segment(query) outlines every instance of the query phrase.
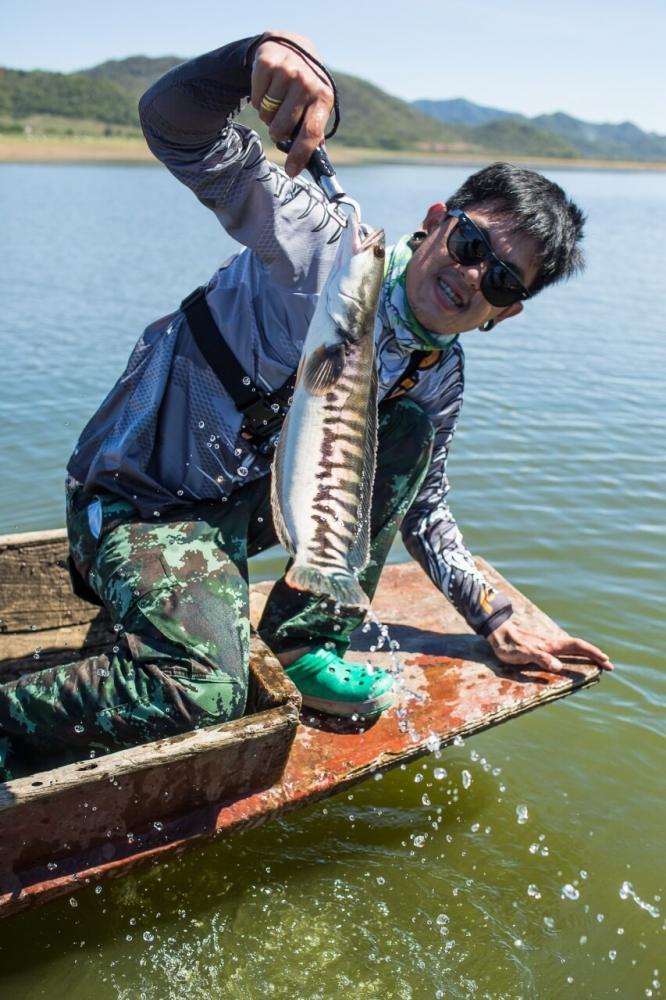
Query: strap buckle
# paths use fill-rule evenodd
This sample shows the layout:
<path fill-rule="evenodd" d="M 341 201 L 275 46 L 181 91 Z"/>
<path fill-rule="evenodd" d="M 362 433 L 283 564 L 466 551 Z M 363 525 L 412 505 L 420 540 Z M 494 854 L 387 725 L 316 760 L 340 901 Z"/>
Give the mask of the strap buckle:
<path fill-rule="evenodd" d="M 270 396 L 263 396 L 242 408 L 242 412 L 244 417 L 243 430 L 248 432 L 255 436 L 262 438 L 269 436 L 280 428 L 287 412 L 286 408 Z"/>

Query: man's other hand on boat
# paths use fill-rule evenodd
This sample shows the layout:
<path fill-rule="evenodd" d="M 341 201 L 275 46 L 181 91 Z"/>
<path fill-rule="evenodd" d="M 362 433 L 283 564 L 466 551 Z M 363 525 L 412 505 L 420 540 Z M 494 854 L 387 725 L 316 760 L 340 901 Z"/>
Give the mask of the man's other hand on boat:
<path fill-rule="evenodd" d="M 495 656 L 500 662 L 512 665 L 525 665 L 530 664 L 547 671 L 558 673 L 567 669 L 567 665 L 558 658 L 563 655 L 588 659 L 604 670 L 612 671 L 614 667 L 606 654 L 594 645 L 581 639 L 569 636 L 549 637 L 533 632 L 508 621 L 503 623 L 487 637 Z"/>

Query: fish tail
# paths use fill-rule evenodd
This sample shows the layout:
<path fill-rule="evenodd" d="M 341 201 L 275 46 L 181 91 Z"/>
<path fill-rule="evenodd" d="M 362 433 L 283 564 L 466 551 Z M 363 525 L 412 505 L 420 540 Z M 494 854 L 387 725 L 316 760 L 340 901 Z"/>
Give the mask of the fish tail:
<path fill-rule="evenodd" d="M 369 607 L 369 600 L 360 586 L 356 577 L 351 573 L 340 570 L 326 570 L 314 565 L 306 563 L 292 565 L 285 578 L 287 584 L 295 589 L 307 591 L 317 595 L 327 596 L 336 602 L 346 607 L 355 607 L 365 609 Z"/>

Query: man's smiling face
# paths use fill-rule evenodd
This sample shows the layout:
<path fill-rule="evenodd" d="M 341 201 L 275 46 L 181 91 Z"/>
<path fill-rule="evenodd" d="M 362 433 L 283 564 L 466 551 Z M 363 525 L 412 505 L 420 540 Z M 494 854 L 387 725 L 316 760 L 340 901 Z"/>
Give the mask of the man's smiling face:
<path fill-rule="evenodd" d="M 457 223 L 456 218 L 448 217 L 446 205 L 436 204 L 431 207 L 424 221 L 424 228 L 428 235 L 417 247 L 407 267 L 406 290 L 409 304 L 416 318 L 426 329 L 438 334 L 457 334 L 479 327 L 489 319 L 497 323 L 519 313 L 523 308 L 520 302 L 501 308 L 490 304 L 481 293 L 480 282 L 488 263 L 470 266 L 461 265 L 450 256 L 447 245 L 448 236 Z M 539 246 L 531 237 L 512 231 L 511 219 L 490 203 L 482 207 L 466 209 L 466 215 L 481 228 L 495 253 L 515 271 L 528 289 L 538 274 Z"/>

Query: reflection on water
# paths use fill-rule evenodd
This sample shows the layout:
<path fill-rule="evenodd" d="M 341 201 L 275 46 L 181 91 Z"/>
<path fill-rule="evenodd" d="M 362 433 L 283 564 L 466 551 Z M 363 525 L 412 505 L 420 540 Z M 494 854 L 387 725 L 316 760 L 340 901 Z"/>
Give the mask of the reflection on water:
<path fill-rule="evenodd" d="M 588 270 L 585 278 L 537 297 L 521 316 L 488 335 L 467 336 L 466 403 L 451 457 L 451 503 L 468 542 L 566 628 L 604 646 L 619 669 L 601 685 L 332 799 L 227 842 L 216 842 L 130 878 L 96 887 L 5 924 L 0 943 L 5 995 L 151 998 L 215 996 L 461 998 L 661 996 L 665 926 L 662 783 L 664 755 L 662 637 L 666 416 L 664 401 L 666 246 L 654 240 L 649 255 L 636 255 L 635 231 L 663 231 L 666 220 L 666 178 L 660 175 L 570 171 L 553 174 L 588 211 Z M 0 211 L 5 229 L 0 274 L 3 302 L 0 333 L 5 377 L 0 409 L 3 428 L 1 531 L 25 530 L 62 524 L 61 471 L 80 428 L 118 375 L 142 327 L 202 281 L 232 247 L 213 218 L 162 171 L 146 167 L 0 167 Z M 418 225 L 426 208 L 461 182 L 463 168 L 349 168 L 343 181 L 362 202 L 366 219 L 384 225 L 390 240 Z M 283 561 L 277 552 L 253 564 L 254 579 L 280 572 Z"/>

